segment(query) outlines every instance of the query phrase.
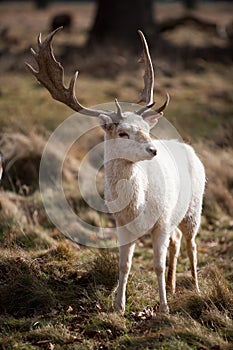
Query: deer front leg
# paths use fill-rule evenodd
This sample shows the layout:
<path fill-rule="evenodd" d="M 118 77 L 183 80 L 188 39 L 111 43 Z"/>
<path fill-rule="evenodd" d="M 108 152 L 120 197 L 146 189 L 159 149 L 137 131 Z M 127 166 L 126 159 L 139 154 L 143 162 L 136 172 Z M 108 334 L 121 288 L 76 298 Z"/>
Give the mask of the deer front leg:
<path fill-rule="evenodd" d="M 120 252 L 119 261 L 119 283 L 117 293 L 115 300 L 115 307 L 116 311 L 122 313 L 122 315 L 125 311 L 126 291 L 126 287 L 130 270 L 131 269 L 133 253 L 134 252 L 135 244 L 136 243 L 132 242 L 122 246 L 120 246 L 120 249 L 119 254 Z"/>
<path fill-rule="evenodd" d="M 169 243 L 169 235 L 167 235 L 157 231 L 156 231 L 152 233 L 153 254 L 154 256 L 154 266 L 155 272 L 157 276 L 159 293 L 160 303 L 160 311 L 164 313 L 169 313 L 169 309 L 167 304 L 166 289 L 165 276 L 166 262 L 166 258 L 167 250 Z"/>

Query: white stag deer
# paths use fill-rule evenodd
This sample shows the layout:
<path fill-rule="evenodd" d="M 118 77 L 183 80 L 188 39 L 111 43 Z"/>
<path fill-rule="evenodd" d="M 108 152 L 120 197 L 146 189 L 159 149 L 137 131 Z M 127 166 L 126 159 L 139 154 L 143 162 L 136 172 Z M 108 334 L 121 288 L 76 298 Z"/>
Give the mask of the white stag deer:
<path fill-rule="evenodd" d="M 83 107 L 75 96 L 75 84 L 78 71 L 71 80 L 68 89 L 64 85 L 64 69 L 54 56 L 51 41 L 60 28 L 49 35 L 43 43 L 38 36 L 38 53 L 32 49 L 32 53 L 38 65 L 38 70 L 27 64 L 29 69 L 37 79 L 41 83 L 48 89 L 53 98 L 63 103 L 82 114 L 99 118 L 99 122 L 105 132 L 105 149 L 104 156 L 105 178 L 105 199 L 110 210 L 114 212 L 120 248 L 119 269 L 119 283 L 115 303 L 116 310 L 124 314 L 125 309 L 125 298 L 127 282 L 132 262 L 132 258 L 136 239 L 140 234 L 151 233 L 154 257 L 154 267 L 158 281 L 160 304 L 160 312 L 169 312 L 167 303 L 165 275 L 166 259 L 167 250 L 170 242 L 169 253 L 169 263 L 167 279 L 167 289 L 175 293 L 176 275 L 176 267 L 182 233 L 186 240 L 187 251 L 191 266 L 192 280 L 198 292 L 197 269 L 197 253 L 195 240 L 200 224 L 205 178 L 204 167 L 192 148 L 186 144 L 173 140 L 152 140 L 150 136 L 150 129 L 154 127 L 169 102 L 169 95 L 161 107 L 155 110 L 150 109 L 153 105 L 154 73 L 148 47 L 143 33 L 139 31 L 143 47 L 143 55 L 145 67 L 144 86 L 141 96 L 146 105 L 134 112 L 124 112 L 116 99 L 116 111 L 96 110 Z M 176 164 L 181 158 L 186 160 L 182 163 L 182 176 L 179 175 L 181 167 Z M 188 182 L 188 187 L 184 184 Z"/>

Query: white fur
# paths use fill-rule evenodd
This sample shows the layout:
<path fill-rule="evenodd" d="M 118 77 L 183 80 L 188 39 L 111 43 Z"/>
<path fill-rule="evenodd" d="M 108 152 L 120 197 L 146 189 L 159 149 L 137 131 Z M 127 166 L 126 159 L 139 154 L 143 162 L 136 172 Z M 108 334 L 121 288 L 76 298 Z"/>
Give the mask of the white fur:
<path fill-rule="evenodd" d="M 167 250 L 170 240 L 170 257 L 167 286 L 171 291 L 175 292 L 175 275 L 176 263 L 179 250 L 181 235 L 180 226 L 186 239 L 188 254 L 190 259 L 193 281 L 198 291 L 196 264 L 196 250 L 195 237 L 199 228 L 205 180 L 205 174 L 203 165 L 195 153 L 192 147 L 174 140 L 169 141 L 161 140 L 151 140 L 149 133 L 150 127 L 142 117 L 132 113 L 124 113 L 124 119 L 117 125 L 108 126 L 105 130 L 105 199 L 109 209 L 115 216 L 120 247 L 119 276 L 119 285 L 115 303 L 116 309 L 123 313 L 125 309 L 125 296 L 127 280 L 132 262 L 132 258 L 136 239 L 146 233 L 151 233 L 154 253 L 154 266 L 158 281 L 160 301 L 160 310 L 168 312 L 165 283 L 165 267 Z M 147 151 L 148 146 L 158 151 L 156 156 Z M 119 132 L 125 132 L 128 134 L 123 138 L 119 136 Z M 154 119 L 158 118 L 158 114 Z"/>

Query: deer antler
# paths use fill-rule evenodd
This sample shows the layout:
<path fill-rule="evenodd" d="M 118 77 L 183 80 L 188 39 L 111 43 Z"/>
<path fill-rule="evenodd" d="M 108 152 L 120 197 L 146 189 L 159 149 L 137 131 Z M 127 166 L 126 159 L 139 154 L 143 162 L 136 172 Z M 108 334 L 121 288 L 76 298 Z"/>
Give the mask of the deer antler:
<path fill-rule="evenodd" d="M 71 80 L 68 89 L 64 85 L 64 70 L 61 64 L 56 59 L 53 52 L 52 44 L 52 40 L 56 33 L 62 29 L 61 27 L 55 30 L 48 35 L 44 42 L 41 41 L 41 33 L 38 37 L 38 52 L 35 52 L 32 48 L 31 51 L 38 65 L 38 71 L 33 67 L 27 63 L 26 64 L 29 69 L 39 82 L 45 86 L 50 93 L 53 98 L 65 104 L 74 110 L 83 114 L 91 116 L 98 117 L 101 113 L 110 114 L 114 113 L 110 111 L 105 111 L 97 110 L 86 108 L 80 104 L 75 94 L 75 85 L 78 75 L 78 71 L 76 72 Z"/>
<path fill-rule="evenodd" d="M 146 111 L 147 109 L 151 108 L 154 104 L 155 103 L 153 98 L 154 84 L 154 73 L 153 66 L 147 42 L 143 33 L 139 30 L 138 32 L 140 36 L 142 42 L 143 48 L 143 59 L 145 67 L 144 80 L 144 87 L 141 93 L 141 98 L 139 102 L 146 102 L 146 105 L 137 111 L 136 113 L 143 116 L 148 115 Z M 152 112 L 154 115 L 154 112 L 161 113 L 167 106 L 169 102 L 170 98 L 168 92 L 166 95 L 166 100 L 162 106 Z"/>
<path fill-rule="evenodd" d="M 145 67 L 144 82 L 144 88 L 141 93 L 141 100 L 138 102 L 146 102 L 146 105 L 151 107 L 154 103 L 153 99 L 154 81 L 154 73 L 153 66 L 150 55 L 148 45 L 145 38 L 144 34 L 139 30 L 138 32 L 140 36 L 142 42 L 143 48 L 143 59 Z"/>
<path fill-rule="evenodd" d="M 38 37 L 38 52 L 35 52 L 32 48 L 31 51 L 38 65 L 38 71 L 28 63 L 26 64 L 31 73 L 35 76 L 38 81 L 45 86 L 55 100 L 59 101 L 70 107 L 72 109 L 85 115 L 97 117 L 101 114 L 106 114 L 117 119 L 121 119 L 123 116 L 119 103 L 116 101 L 117 112 L 102 110 L 96 110 L 87 108 L 81 105 L 75 94 L 75 85 L 78 75 L 78 70 L 74 75 L 70 82 L 69 86 L 65 88 L 64 81 L 64 69 L 60 62 L 57 61 L 54 55 L 52 45 L 52 40 L 56 33 L 62 29 L 62 26 L 49 34 L 46 39 L 42 42 L 41 37 L 41 33 Z M 147 104 L 135 113 L 144 116 L 147 110 L 154 105 L 153 99 L 154 81 L 154 74 L 153 67 L 147 43 L 143 33 L 139 31 L 143 46 L 143 54 L 145 66 L 144 83 L 144 88 L 141 94 L 141 101 L 139 102 L 145 101 Z M 169 101 L 169 96 L 167 93 L 167 98 L 164 104 L 156 111 L 160 113 L 165 109 Z"/>

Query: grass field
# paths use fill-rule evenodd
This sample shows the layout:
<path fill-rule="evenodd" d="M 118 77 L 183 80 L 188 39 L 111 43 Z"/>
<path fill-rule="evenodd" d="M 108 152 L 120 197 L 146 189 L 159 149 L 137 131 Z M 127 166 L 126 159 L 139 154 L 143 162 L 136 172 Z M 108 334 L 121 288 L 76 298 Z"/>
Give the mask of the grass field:
<path fill-rule="evenodd" d="M 113 309 L 114 290 L 117 284 L 118 268 L 118 253 L 116 249 L 102 250 L 80 246 L 69 240 L 51 223 L 45 212 L 39 191 L 38 176 L 40 161 L 44 146 L 53 130 L 71 114 L 68 108 L 52 100 L 47 91 L 39 86 L 24 67 L 24 61 L 30 61 L 29 46 L 35 47 L 37 32 L 47 34 L 50 15 L 65 10 L 74 14 L 74 26 L 71 33 L 61 33 L 57 38 L 54 50 L 64 58 L 64 65 L 70 77 L 74 68 L 81 69 L 78 85 L 78 94 L 81 102 L 87 106 L 113 101 L 116 96 L 121 101 L 137 102 L 142 83 L 142 71 L 137 62 L 137 57 L 114 50 L 115 56 L 107 56 L 97 50 L 89 56 L 81 49 L 69 57 L 62 49 L 66 45 L 81 45 L 85 42 L 94 11 L 93 4 L 52 4 L 47 11 L 36 11 L 31 4 L 1 2 L 0 7 L 1 28 L 9 27 L 7 38 L 0 36 L 0 149 L 6 156 L 6 169 L 0 191 L 0 349 L 6 350 L 55 349 L 168 349 L 231 350 L 233 342 L 233 218 L 233 123 L 232 64 L 198 59 L 185 68 L 181 57 L 173 59 L 175 66 L 171 65 L 173 57 L 158 57 L 156 50 L 151 53 L 156 59 L 156 101 L 161 102 L 167 90 L 172 97 L 166 116 L 184 139 L 193 145 L 205 165 L 207 178 L 201 229 L 197 238 L 198 248 L 198 272 L 201 292 L 198 296 L 192 288 L 188 260 L 183 242 L 178 264 L 177 291 L 174 296 L 169 295 L 170 316 L 158 314 L 158 296 L 157 283 L 153 269 L 152 247 L 149 236 L 142 237 L 138 242 L 128 285 L 126 313 L 124 317 L 115 313 Z M 77 189 L 77 169 L 83 156 L 94 143 L 93 135 L 89 135 L 78 148 L 72 148 L 67 157 L 64 169 L 64 189 L 66 196 L 74 211 L 88 222 L 98 225 L 100 221 L 111 227 L 113 223 L 109 216 L 101 215 L 87 207 Z M 213 37 L 193 28 L 184 27 L 166 34 L 166 39 L 179 46 L 188 40 L 191 46 L 213 44 L 220 46 L 228 45 L 224 39 Z M 218 4 L 203 4 L 196 14 L 202 18 L 218 22 L 222 26 L 231 21 L 232 5 L 223 2 Z M 181 15 L 183 10 L 179 4 L 158 5 L 157 15 L 160 20 Z M 100 129 L 94 138 L 101 141 L 103 136 Z M 54 157 L 59 157 L 59 149 L 54 151 Z"/>

